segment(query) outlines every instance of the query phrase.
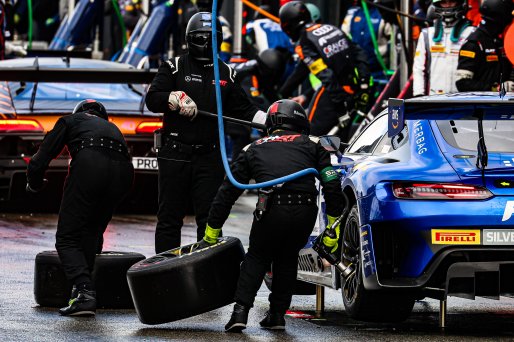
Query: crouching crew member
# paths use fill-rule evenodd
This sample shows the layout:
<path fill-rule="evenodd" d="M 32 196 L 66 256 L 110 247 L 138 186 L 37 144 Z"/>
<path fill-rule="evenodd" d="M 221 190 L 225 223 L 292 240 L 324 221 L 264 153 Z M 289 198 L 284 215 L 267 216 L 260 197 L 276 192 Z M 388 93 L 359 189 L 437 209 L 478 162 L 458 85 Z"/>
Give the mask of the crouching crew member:
<path fill-rule="evenodd" d="M 242 264 L 235 297 L 236 303 L 230 320 L 225 327 L 226 331 L 239 332 L 246 327 L 248 313 L 267 270 L 272 267 L 273 277 L 272 290 L 269 297 L 270 307 L 266 317 L 259 323 L 263 328 L 276 329 L 285 329 L 284 316 L 291 302 L 293 286 L 296 278 L 298 252 L 306 243 L 315 223 L 318 210 L 316 203 L 317 192 L 314 175 L 307 175 L 288 182 L 276 189 L 261 190 L 250 234 L 250 242 L 248 251 Z M 267 127 L 269 135 L 245 147 L 232 166 L 234 176 L 240 183 L 247 183 L 252 179 L 259 183 L 272 180 L 308 168 L 314 168 L 319 171 L 326 204 L 326 212 L 330 219 L 340 215 L 345 204 L 338 175 L 331 165 L 329 153 L 321 145 L 318 138 L 309 136 L 310 125 L 304 109 L 293 100 L 279 100 L 271 105 L 268 111 Z M 231 184 L 229 180 L 225 179 L 214 200 L 209 213 L 207 229 L 201 247 L 215 243 L 223 225 L 229 214 L 232 206 L 243 191 Z M 328 241 L 327 245 L 333 246 L 338 241 Z"/>
<path fill-rule="evenodd" d="M 224 177 L 224 170 L 218 145 L 218 131 L 216 121 L 211 118 L 196 117 L 198 109 L 213 113 L 217 112 L 216 107 L 211 28 L 211 13 L 201 12 L 192 16 L 186 28 L 186 38 L 188 46 L 188 54 L 168 60 L 162 64 L 153 80 L 146 98 L 146 105 L 151 111 L 164 114 L 163 118 L 164 144 L 158 153 L 159 179 L 159 197 L 158 220 L 155 237 L 155 247 L 157 254 L 181 245 L 181 230 L 186 213 L 188 199 L 192 198 L 197 226 L 197 238 L 201 239 L 204 234 L 210 205 Z M 236 73 L 219 59 L 220 86 L 224 113 L 249 121 L 264 123 L 266 113 L 252 105 L 236 79 Z M 222 40 L 221 24 L 217 21 L 217 41 L 220 45 Z"/>
<path fill-rule="evenodd" d="M 60 118 L 52 130 L 48 132 L 37 153 L 32 158 L 27 169 L 27 192 L 39 192 L 47 181 L 43 178 L 51 160 L 57 157 L 66 146 L 72 158 L 66 179 L 59 214 L 56 237 L 56 248 L 66 276 L 73 285 L 69 306 L 59 310 L 60 315 L 94 315 L 96 311 L 96 294 L 92 285 L 91 274 L 93 270 L 96 254 L 101 252 L 104 232 L 112 216 L 114 208 L 122 199 L 131 187 L 133 181 L 134 171 L 123 135 L 113 123 L 109 122 L 106 110 L 102 104 L 94 100 L 84 100 L 77 105 L 72 114 Z"/>

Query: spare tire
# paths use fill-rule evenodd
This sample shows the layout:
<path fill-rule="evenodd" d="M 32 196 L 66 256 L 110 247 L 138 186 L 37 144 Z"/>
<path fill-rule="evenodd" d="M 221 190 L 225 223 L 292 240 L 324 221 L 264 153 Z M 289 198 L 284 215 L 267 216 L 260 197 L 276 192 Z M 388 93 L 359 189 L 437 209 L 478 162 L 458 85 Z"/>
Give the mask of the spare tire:
<path fill-rule="evenodd" d="M 218 239 L 218 243 L 208 248 L 196 250 L 197 244 L 191 244 L 164 252 L 137 263 L 128 270 L 127 277 L 129 286 L 137 313 L 141 322 L 145 324 L 157 324 L 170 322 L 200 314 L 232 303 L 240 271 L 240 265 L 244 257 L 244 249 L 239 239 L 232 237 L 223 237 Z"/>
<path fill-rule="evenodd" d="M 128 309 L 134 307 L 126 279 L 126 272 L 132 265 L 141 260 L 145 260 L 145 256 L 139 253 L 129 252 L 107 251 L 97 254 L 92 278 L 97 294 L 97 308 L 120 309 Z M 70 298 L 72 284 L 67 280 L 58 255 L 56 251 L 45 251 L 37 254 L 35 261 L 34 290 L 35 300 L 40 306 L 49 307 L 61 307 L 66 306 Z"/>

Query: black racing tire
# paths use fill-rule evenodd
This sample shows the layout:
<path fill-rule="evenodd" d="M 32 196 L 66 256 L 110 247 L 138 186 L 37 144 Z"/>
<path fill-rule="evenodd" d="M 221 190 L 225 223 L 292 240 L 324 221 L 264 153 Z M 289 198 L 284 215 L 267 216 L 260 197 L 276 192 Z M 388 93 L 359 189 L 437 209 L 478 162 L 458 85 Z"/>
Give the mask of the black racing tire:
<path fill-rule="evenodd" d="M 305 282 L 297 279 L 294 285 L 293 295 L 315 295 L 316 293 L 316 285 L 311 283 Z M 273 290 L 272 289 L 272 281 L 273 277 L 271 272 L 267 272 L 264 278 L 264 282 L 269 291 Z"/>
<path fill-rule="evenodd" d="M 141 260 L 145 260 L 145 256 L 139 253 L 129 252 L 105 251 L 96 256 L 94 271 L 92 275 L 93 279 L 93 283 L 97 294 L 97 307 L 111 309 L 132 309 L 134 307 L 126 279 L 126 272 L 131 266 Z M 36 303 L 44 307 L 61 307 L 66 306 L 70 298 L 72 284 L 67 280 L 58 255 L 56 251 L 44 251 L 37 254 L 35 259 L 34 292 Z"/>
<path fill-rule="evenodd" d="M 342 262 L 348 265 L 352 262 L 356 270 L 348 279 L 341 278 L 341 291 L 346 313 L 352 318 L 358 320 L 372 322 L 401 322 L 408 318 L 412 310 L 415 301 L 414 297 L 408 294 L 382 291 L 370 291 L 365 289 L 363 283 L 363 277 L 361 265 L 360 240 L 360 221 L 358 208 L 355 204 L 351 209 L 341 233 L 342 251 Z"/>
<path fill-rule="evenodd" d="M 244 249 L 239 239 L 232 237 L 223 237 L 218 239 L 218 243 L 210 247 L 192 251 L 197 245 L 196 243 L 177 248 L 155 255 L 132 266 L 127 273 L 127 279 L 137 313 L 141 322 L 150 325 L 176 321 L 216 309 L 234 302 L 234 296 L 240 271 L 240 265 L 244 258 Z"/>

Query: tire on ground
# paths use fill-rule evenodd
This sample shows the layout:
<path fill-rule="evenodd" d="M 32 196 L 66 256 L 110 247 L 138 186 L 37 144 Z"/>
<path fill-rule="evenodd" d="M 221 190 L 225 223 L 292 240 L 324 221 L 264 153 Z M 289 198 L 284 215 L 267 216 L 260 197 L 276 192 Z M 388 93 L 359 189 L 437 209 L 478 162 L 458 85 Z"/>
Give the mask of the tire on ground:
<path fill-rule="evenodd" d="M 363 278 L 361 266 L 362 261 L 360 251 L 360 230 L 352 233 L 348 230 L 360 228 L 360 220 L 357 205 L 354 205 L 351 210 L 346 220 L 345 225 L 341 232 L 341 237 L 343 240 L 342 246 L 345 246 L 346 250 L 342 250 L 343 254 L 342 259 L 345 260 L 345 256 L 351 256 L 352 245 L 355 245 L 353 249 L 358 251 L 353 256 L 357 258 L 358 262 L 351 261 L 356 265 L 357 269 L 353 276 L 345 281 L 341 276 L 341 290 L 346 313 L 353 319 L 371 322 L 400 322 L 405 320 L 411 313 L 414 303 L 414 296 L 404 293 L 400 293 L 387 291 L 370 291 L 365 289 L 363 283 Z M 349 241 L 344 241 L 347 237 L 349 237 Z"/>
<path fill-rule="evenodd" d="M 105 251 L 97 255 L 93 275 L 93 281 L 97 294 L 97 308 L 120 309 L 129 309 L 134 307 L 126 279 L 126 272 L 132 265 L 141 260 L 145 260 L 145 256 L 139 253 L 129 252 Z M 45 251 L 37 254 L 35 261 L 34 290 L 35 300 L 40 306 L 49 307 L 61 307 L 66 306 L 70 297 L 72 285 L 67 279 L 56 251 Z"/>
<path fill-rule="evenodd" d="M 223 237 L 218 239 L 218 243 L 210 247 L 190 252 L 194 244 L 188 245 L 155 255 L 132 266 L 127 273 L 127 279 L 137 313 L 141 322 L 147 324 L 157 324 L 170 322 L 200 314 L 232 303 L 240 271 L 240 265 L 244 257 L 244 249 L 239 239 L 232 237 Z"/>
<path fill-rule="evenodd" d="M 316 285 L 311 283 L 305 282 L 297 279 L 294 285 L 293 295 L 315 295 L 316 293 Z M 267 272 L 265 275 L 264 280 L 265 284 L 269 291 L 273 290 L 272 289 L 272 281 L 273 277 L 271 272 Z"/>

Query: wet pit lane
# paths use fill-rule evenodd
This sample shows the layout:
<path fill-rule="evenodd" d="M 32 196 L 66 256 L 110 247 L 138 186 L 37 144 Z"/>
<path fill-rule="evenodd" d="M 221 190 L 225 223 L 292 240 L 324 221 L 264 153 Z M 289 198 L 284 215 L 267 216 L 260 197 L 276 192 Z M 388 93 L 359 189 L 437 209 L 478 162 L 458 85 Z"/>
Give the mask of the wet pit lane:
<path fill-rule="evenodd" d="M 0 213 L 0 341 L 187 341 L 194 340 L 207 341 L 272 341 L 280 339 L 286 341 L 379 341 L 426 340 L 449 341 L 471 340 L 514 341 L 514 299 L 503 298 L 499 301 L 480 298 L 474 301 L 450 297 L 448 301 L 447 329 L 438 329 L 439 301 L 425 300 L 416 302 L 413 314 L 406 322 L 398 324 L 371 324 L 352 320 L 345 314 L 340 292 L 326 289 L 325 314 L 322 319 L 306 319 L 287 317 L 286 332 L 274 332 L 260 329 L 258 323 L 265 314 L 269 292 L 263 284 L 257 296 L 254 309 L 250 312 L 248 328 L 241 335 L 227 334 L 222 330 L 231 313 L 231 305 L 197 316 L 175 322 L 152 326 L 141 324 L 134 310 L 98 310 L 95 318 L 68 318 L 58 316 L 57 309 L 39 307 L 34 300 L 34 257 L 41 251 L 54 249 L 55 230 L 57 218 L 56 214 Z M 105 235 L 104 250 L 138 252 L 148 257 L 153 255 L 155 219 L 153 215 L 123 215 L 114 216 Z M 248 233 L 255 196 L 245 195 L 240 198 L 224 228 L 224 234 L 240 238 L 244 246 L 248 246 Z M 294 296 L 291 310 L 312 315 L 315 307 L 315 296 Z M 183 244 L 195 242 L 195 226 L 193 217 L 187 217 L 183 231 Z"/>

